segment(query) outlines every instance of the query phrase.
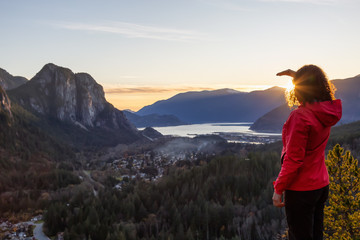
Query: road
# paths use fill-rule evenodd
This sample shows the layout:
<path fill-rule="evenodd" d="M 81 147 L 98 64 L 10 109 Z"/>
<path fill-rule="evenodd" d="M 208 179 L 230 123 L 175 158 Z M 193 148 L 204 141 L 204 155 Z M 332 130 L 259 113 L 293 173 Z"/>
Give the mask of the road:
<path fill-rule="evenodd" d="M 35 229 L 33 231 L 33 236 L 34 236 L 36 240 L 50 240 L 50 238 L 49 238 L 44 234 L 43 229 L 43 224 L 45 223 L 41 222 L 43 223 L 37 223 L 30 221 L 25 223 L 33 225 L 35 225 Z"/>
<path fill-rule="evenodd" d="M 50 238 L 49 238 L 44 234 L 43 229 L 43 224 L 45 223 L 40 223 L 36 224 L 34 223 L 35 227 L 36 226 L 33 232 L 34 237 L 38 240 L 50 240 Z"/>

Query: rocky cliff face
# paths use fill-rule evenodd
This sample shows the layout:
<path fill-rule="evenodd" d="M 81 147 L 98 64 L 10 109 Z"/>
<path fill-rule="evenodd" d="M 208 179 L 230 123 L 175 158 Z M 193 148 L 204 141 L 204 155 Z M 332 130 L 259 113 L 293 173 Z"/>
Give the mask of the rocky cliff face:
<path fill-rule="evenodd" d="M 1 125 L 3 121 L 5 121 L 9 123 L 9 121 L 12 117 L 11 108 L 11 104 L 9 99 L 6 93 L 2 88 L 0 85 L 0 122 Z"/>
<path fill-rule="evenodd" d="M 0 85 L 4 90 L 8 90 L 13 89 L 27 82 L 28 81 L 26 78 L 17 76 L 13 76 L 3 69 L 0 68 Z"/>
<path fill-rule="evenodd" d="M 75 74 L 69 69 L 57 66 L 53 64 L 47 64 L 27 83 L 8 93 L 15 98 L 18 103 L 27 109 L 52 119 L 56 119 L 65 122 L 74 124 L 88 131 L 92 129 L 104 129 L 121 131 L 117 134 L 131 135 L 134 140 L 139 134 L 137 130 L 125 117 L 123 113 L 115 108 L 109 103 L 105 99 L 103 88 L 87 73 L 79 73 Z"/>

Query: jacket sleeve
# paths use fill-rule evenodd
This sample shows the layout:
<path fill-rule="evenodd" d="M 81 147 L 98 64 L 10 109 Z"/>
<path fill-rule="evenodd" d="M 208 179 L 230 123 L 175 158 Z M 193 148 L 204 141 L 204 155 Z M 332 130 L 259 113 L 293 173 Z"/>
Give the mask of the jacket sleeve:
<path fill-rule="evenodd" d="M 307 122 L 307 120 L 300 112 L 294 111 L 289 117 L 287 125 L 287 132 L 286 151 L 281 168 L 280 172 L 277 179 L 274 184 L 275 192 L 281 195 L 285 189 L 290 185 L 296 176 L 298 169 L 302 166 L 305 155 L 309 132 L 310 127 Z"/>

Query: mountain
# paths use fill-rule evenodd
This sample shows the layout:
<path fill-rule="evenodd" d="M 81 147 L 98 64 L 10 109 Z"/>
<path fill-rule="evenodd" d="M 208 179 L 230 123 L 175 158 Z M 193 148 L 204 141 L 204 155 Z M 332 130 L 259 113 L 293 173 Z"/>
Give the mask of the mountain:
<path fill-rule="evenodd" d="M 13 89 L 27 82 L 28 81 L 26 78 L 18 76 L 13 76 L 10 74 L 5 70 L 1 68 L 0 69 L 0 85 L 4 90 L 8 90 Z"/>
<path fill-rule="evenodd" d="M 155 138 L 156 132 L 149 130 L 141 134 L 125 117 L 122 112 L 116 109 L 105 100 L 103 89 L 90 75 L 84 73 L 74 74 L 68 69 L 51 64 L 47 64 L 34 78 L 17 88 L 6 92 L 0 86 L 0 215 L 6 217 L 18 214 L 20 218 L 29 219 L 37 209 L 45 209 L 51 200 L 67 195 L 71 196 L 75 185 L 82 185 L 82 190 L 91 188 L 86 179 L 80 177 L 83 173 L 82 168 L 93 158 L 97 156 L 94 152 L 100 148 L 116 145 L 120 143 L 131 143 L 139 139 L 149 139 L 148 134 Z"/>
<path fill-rule="evenodd" d="M 188 123 L 183 122 L 173 115 L 167 115 L 151 114 L 142 116 L 138 115 L 135 113 L 125 110 L 123 111 L 128 120 L 132 123 L 138 128 L 149 127 L 158 127 L 171 126 L 184 125 Z"/>
<path fill-rule="evenodd" d="M 343 114 L 339 124 L 343 124 L 352 122 L 360 120 L 360 75 L 351 78 L 335 80 L 331 81 L 337 89 L 335 93 L 335 97 L 342 100 L 343 108 Z M 289 115 L 291 111 L 288 107 L 284 104 L 272 110 L 261 117 L 254 122 L 254 124 L 249 128 L 256 131 L 269 132 L 281 132 L 282 127 L 284 123 Z"/>
<path fill-rule="evenodd" d="M 136 113 L 143 116 L 150 114 L 167 114 L 174 115 L 182 121 L 190 123 L 223 122 L 252 122 L 273 108 L 285 103 L 284 94 L 284 89 L 279 87 L 275 87 L 260 91 L 254 91 L 249 93 L 236 91 L 231 89 L 224 89 L 212 91 L 189 92 L 178 94 L 171 98 L 166 100 L 159 101 L 141 109 Z"/>
<path fill-rule="evenodd" d="M 336 90 L 335 94 L 336 98 L 342 99 L 343 109 L 343 114 L 340 123 L 347 123 L 356 121 L 360 119 L 360 103 L 359 105 L 360 99 L 360 74 L 354 77 L 341 80 L 333 80 L 332 82 L 335 86 L 337 90 Z"/>
<path fill-rule="evenodd" d="M 139 139 L 141 136 L 137 130 L 126 118 L 122 112 L 106 101 L 103 89 L 88 73 L 78 73 L 74 74 L 70 69 L 57 66 L 53 64 L 47 64 L 28 82 L 15 89 L 8 91 L 8 94 L 12 100 L 29 111 L 33 113 L 42 120 L 43 128 L 48 129 L 48 132 L 64 140 L 82 145 L 114 145 L 120 143 L 130 143 Z"/>
<path fill-rule="evenodd" d="M 161 133 L 150 127 L 146 127 L 145 129 L 141 131 L 141 134 L 147 138 L 151 140 L 163 137 L 163 135 Z"/>

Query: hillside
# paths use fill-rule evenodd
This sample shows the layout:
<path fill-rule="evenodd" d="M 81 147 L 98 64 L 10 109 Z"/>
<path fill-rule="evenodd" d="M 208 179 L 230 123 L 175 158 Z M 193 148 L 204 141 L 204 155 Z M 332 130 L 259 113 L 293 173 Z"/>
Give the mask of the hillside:
<path fill-rule="evenodd" d="M 356 121 L 348 124 L 339 125 L 332 128 L 328 144 L 329 147 L 331 147 L 338 143 L 343 147 L 348 150 L 351 150 L 354 157 L 358 159 L 360 158 L 360 121 Z"/>
<path fill-rule="evenodd" d="M 278 87 L 274 87 L 269 89 L 261 91 L 254 91 L 249 93 L 241 92 L 229 89 L 224 89 L 213 91 L 190 92 L 178 94 L 169 99 L 156 102 L 152 105 L 144 107 L 136 113 L 140 115 L 155 114 L 169 114 L 174 115 L 182 121 L 190 123 L 228 122 L 252 122 L 273 108 L 285 103 L 284 94 L 284 89 Z"/>
<path fill-rule="evenodd" d="M 251 125 L 250 129 L 255 131 L 262 132 L 281 132 L 282 130 L 283 125 L 287 119 L 291 112 L 291 109 L 286 105 L 288 104 L 284 104 L 280 106 L 267 113 L 258 119 Z"/>
<path fill-rule="evenodd" d="M 79 180 L 73 172 L 75 168 L 79 167 L 80 163 L 76 156 L 74 149 L 65 143 L 60 143 L 48 135 L 40 128 L 31 123 L 37 120 L 35 116 L 18 105 L 14 104 L 8 104 L 4 112 L 4 105 L 0 105 L 0 212 L 1 216 L 11 216 L 21 211 L 23 216 L 30 211 L 37 209 L 43 209 L 47 204 L 50 196 L 49 192 L 68 186 L 70 184 L 79 183 Z M 0 99 L 7 99 L 6 93 L 0 88 Z"/>

